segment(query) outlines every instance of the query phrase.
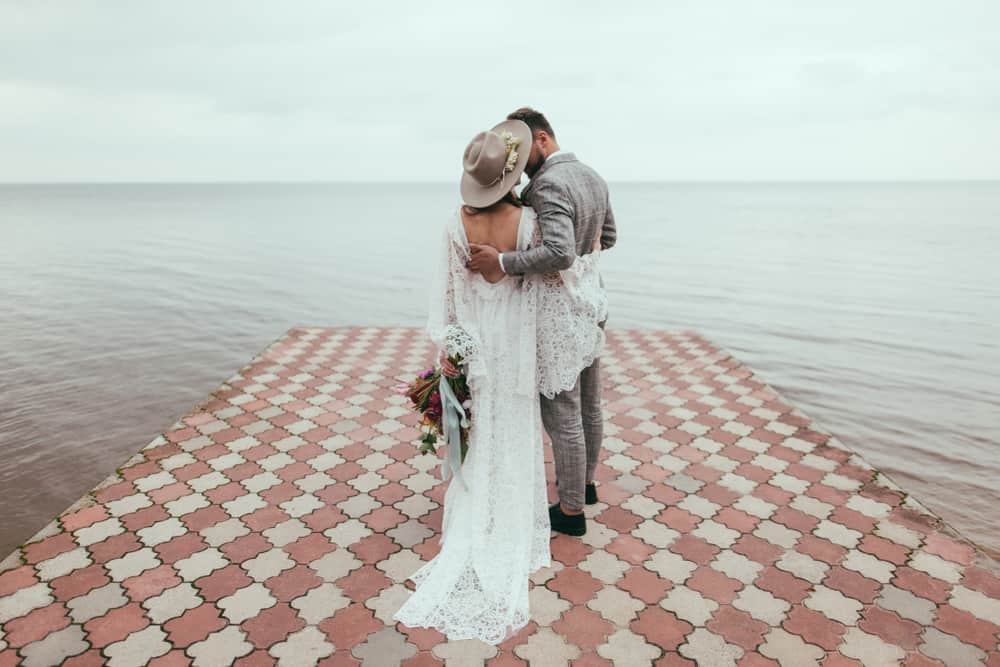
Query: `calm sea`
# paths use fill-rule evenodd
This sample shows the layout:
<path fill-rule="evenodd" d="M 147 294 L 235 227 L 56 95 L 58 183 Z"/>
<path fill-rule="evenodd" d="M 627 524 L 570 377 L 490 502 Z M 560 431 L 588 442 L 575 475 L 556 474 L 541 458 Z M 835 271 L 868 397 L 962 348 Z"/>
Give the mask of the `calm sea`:
<path fill-rule="evenodd" d="M 0 193 L 0 558 L 76 500 L 288 328 L 300 325 L 421 325 L 425 309 L 425 278 L 436 257 L 440 227 L 456 202 L 455 185 L 334 184 L 3 186 Z M 982 547 L 1000 554 L 1000 183 L 898 184 L 612 184 L 612 195 L 620 230 L 619 247 L 605 255 L 603 268 L 612 299 L 612 327 L 696 328 L 747 362 L 790 400 Z"/>

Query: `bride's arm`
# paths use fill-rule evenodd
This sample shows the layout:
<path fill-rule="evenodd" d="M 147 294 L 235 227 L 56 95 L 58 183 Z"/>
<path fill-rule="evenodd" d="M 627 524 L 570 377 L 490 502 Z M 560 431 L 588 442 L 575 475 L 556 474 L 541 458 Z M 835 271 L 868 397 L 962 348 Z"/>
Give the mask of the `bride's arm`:
<path fill-rule="evenodd" d="M 470 359 L 478 348 L 478 342 L 465 321 L 470 311 L 466 303 L 468 297 L 467 286 L 468 273 L 465 268 L 468 255 L 466 247 L 454 232 L 453 226 L 449 225 L 445 229 L 440 259 L 430 286 L 430 301 L 428 310 L 427 333 L 439 350 L 439 361 L 445 371 L 453 372 L 457 370 L 450 364 L 445 365 L 448 356 L 459 354 L 466 360 Z"/>

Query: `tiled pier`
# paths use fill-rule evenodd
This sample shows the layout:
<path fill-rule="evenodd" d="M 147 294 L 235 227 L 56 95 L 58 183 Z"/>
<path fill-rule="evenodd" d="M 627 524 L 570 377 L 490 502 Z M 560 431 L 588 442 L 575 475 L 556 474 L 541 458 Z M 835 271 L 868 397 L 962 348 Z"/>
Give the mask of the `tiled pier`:
<path fill-rule="evenodd" d="M 559 535 L 552 542 L 555 564 L 532 579 L 532 624 L 497 649 L 477 642 L 447 642 L 435 631 L 408 629 L 389 621 L 408 593 L 406 576 L 436 552 L 443 494 L 434 459 L 415 454 L 415 418 L 390 387 L 426 366 L 431 350 L 414 329 L 293 329 L 107 480 L 0 565 L 0 665 L 480 665 L 898 665 L 1000 665 L 1000 584 L 992 564 L 859 459 L 821 432 L 734 359 L 694 333 L 612 331 L 605 359 L 607 441 L 598 477 L 602 502 L 588 509 L 589 531 L 582 540 Z"/>

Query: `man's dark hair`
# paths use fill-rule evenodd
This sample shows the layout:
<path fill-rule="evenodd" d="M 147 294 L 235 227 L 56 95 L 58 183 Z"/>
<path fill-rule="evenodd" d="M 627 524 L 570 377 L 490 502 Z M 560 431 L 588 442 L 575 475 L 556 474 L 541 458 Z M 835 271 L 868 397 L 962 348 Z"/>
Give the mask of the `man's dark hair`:
<path fill-rule="evenodd" d="M 555 134 L 550 124 L 544 115 L 540 112 L 530 107 L 522 107 L 507 115 L 508 120 L 520 120 L 524 122 L 531 128 L 533 138 L 536 136 L 538 131 L 544 131 L 555 140 Z"/>

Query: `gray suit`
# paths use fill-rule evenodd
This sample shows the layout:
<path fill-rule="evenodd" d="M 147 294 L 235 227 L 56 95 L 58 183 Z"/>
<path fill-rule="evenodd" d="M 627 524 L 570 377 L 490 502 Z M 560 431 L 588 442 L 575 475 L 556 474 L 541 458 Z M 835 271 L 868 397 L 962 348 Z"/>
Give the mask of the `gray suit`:
<path fill-rule="evenodd" d="M 590 252 L 596 240 L 600 238 L 602 250 L 613 247 L 616 241 L 616 227 L 606 183 L 594 170 L 576 159 L 573 153 L 560 153 L 546 160 L 520 195 L 535 211 L 543 239 L 542 246 L 523 251 L 503 254 L 503 267 L 508 274 L 545 273 L 569 268 L 576 257 Z"/>
<path fill-rule="evenodd" d="M 577 256 L 589 254 L 599 238 L 602 250 L 614 247 L 617 235 L 606 183 L 593 169 L 578 161 L 573 153 L 561 153 L 546 159 L 522 193 L 522 198 L 535 209 L 543 245 L 526 250 L 503 254 L 502 263 L 508 274 L 547 273 L 569 268 Z M 568 509 L 583 509 L 585 481 L 593 478 L 601 448 L 603 425 L 601 402 L 600 359 L 582 372 L 574 388 L 551 399 L 541 396 L 541 418 L 552 441 L 560 500 Z"/>

